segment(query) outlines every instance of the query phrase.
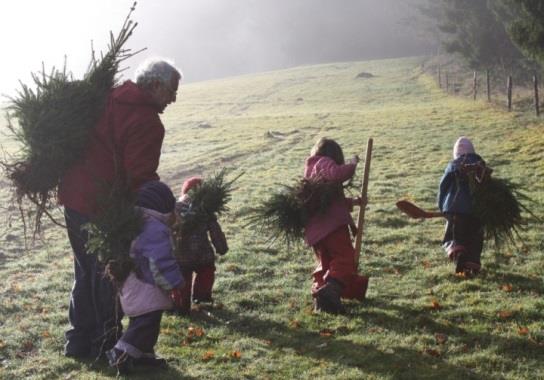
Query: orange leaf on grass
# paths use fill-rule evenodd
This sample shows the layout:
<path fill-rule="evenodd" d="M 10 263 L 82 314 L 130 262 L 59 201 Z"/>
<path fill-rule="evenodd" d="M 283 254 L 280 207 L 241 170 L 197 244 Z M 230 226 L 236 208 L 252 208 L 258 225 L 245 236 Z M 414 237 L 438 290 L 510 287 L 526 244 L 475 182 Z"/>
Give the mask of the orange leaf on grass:
<path fill-rule="evenodd" d="M 204 330 L 200 327 L 196 327 L 190 326 L 188 329 L 188 337 L 201 337 L 205 335 Z"/>
<path fill-rule="evenodd" d="M 324 329 L 323 329 L 319 332 L 320 336 L 325 337 L 330 337 L 334 335 L 334 330 L 333 330 L 326 328 Z"/>
<path fill-rule="evenodd" d="M 241 352 L 239 351 L 234 351 L 230 353 L 230 356 L 235 359 L 240 359 L 241 357 Z"/>
<path fill-rule="evenodd" d="M 439 310 L 443 307 L 439 304 L 438 300 L 434 299 L 431 302 L 431 309 L 435 310 Z"/>
<path fill-rule="evenodd" d="M 202 358 L 204 361 L 208 361 L 214 358 L 215 355 L 213 351 L 208 351 L 203 354 Z"/>
<path fill-rule="evenodd" d="M 50 335 L 49 331 L 45 330 L 47 331 L 43 331 L 42 334 L 41 334 L 43 338 L 49 338 L 50 336 Z"/>
<path fill-rule="evenodd" d="M 507 310 L 503 310 L 499 312 L 498 315 L 501 319 L 507 319 L 511 317 L 512 317 L 513 313 L 512 311 Z"/>
<path fill-rule="evenodd" d="M 513 288 L 514 287 L 510 284 L 504 284 L 501 286 L 501 290 L 503 290 L 505 292 L 512 292 Z"/>
<path fill-rule="evenodd" d="M 518 332 L 519 335 L 528 335 L 529 333 L 529 329 L 526 327 L 519 327 Z"/>
<path fill-rule="evenodd" d="M 438 350 L 427 348 L 429 349 L 425 349 L 425 353 L 431 356 L 436 357 L 440 357 L 441 355 L 439 351 Z"/>

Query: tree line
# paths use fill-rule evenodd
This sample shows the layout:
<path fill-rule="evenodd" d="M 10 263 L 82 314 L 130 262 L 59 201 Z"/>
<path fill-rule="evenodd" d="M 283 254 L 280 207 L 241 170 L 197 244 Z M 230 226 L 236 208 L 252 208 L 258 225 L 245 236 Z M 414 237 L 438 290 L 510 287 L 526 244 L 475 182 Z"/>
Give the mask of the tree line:
<path fill-rule="evenodd" d="M 544 1 L 540 0 L 416 0 L 416 7 L 426 22 L 422 23 L 427 31 L 432 30 L 438 38 L 440 45 L 446 52 L 459 54 L 473 70 L 484 70 L 497 69 L 504 72 L 536 71 L 544 69 Z"/>

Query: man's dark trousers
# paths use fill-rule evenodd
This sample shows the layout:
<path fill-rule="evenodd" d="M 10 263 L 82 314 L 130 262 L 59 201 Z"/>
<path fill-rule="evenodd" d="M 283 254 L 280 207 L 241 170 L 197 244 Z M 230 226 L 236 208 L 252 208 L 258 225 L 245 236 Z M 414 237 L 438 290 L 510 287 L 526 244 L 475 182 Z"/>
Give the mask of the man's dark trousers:
<path fill-rule="evenodd" d="M 74 254 L 74 279 L 69 308 L 69 320 L 72 328 L 65 333 L 66 340 L 65 355 L 75 357 L 99 356 L 107 350 L 113 347 L 122 331 L 121 321 L 123 314 L 118 302 L 113 284 L 104 275 L 104 267 L 98 260 L 96 254 L 88 254 L 85 247 L 88 237 L 87 232 L 80 227 L 89 221 L 89 217 L 65 207 L 65 217 L 68 235 Z"/>

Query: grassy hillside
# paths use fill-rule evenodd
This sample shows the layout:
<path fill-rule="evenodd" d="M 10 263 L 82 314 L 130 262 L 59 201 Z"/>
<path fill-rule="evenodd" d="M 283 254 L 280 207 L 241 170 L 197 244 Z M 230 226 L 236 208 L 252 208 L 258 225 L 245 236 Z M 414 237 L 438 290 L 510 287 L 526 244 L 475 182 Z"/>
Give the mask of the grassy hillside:
<path fill-rule="evenodd" d="M 177 191 L 187 175 L 210 173 L 223 165 L 246 173 L 238 180 L 229 215 L 221 219 L 232 251 L 217 261 L 216 306 L 195 310 L 190 318 L 164 316 L 157 352 L 170 359 L 170 370 L 157 374 L 144 373 L 133 378 L 190 379 L 460 379 L 544 379 L 544 273 L 542 225 L 533 225 L 523 236 L 523 245 L 497 253 L 489 246 L 483 252 L 483 273 L 477 279 L 456 278 L 440 247 L 443 229 L 441 220 L 411 221 L 394 208 L 398 198 L 409 198 L 427 208 L 434 208 L 437 185 L 458 135 L 470 135 L 478 152 L 491 164 L 495 174 L 521 183 L 539 204 L 533 211 L 544 218 L 544 123 L 530 115 L 504 112 L 483 102 L 447 96 L 420 70 L 421 58 L 312 66 L 181 86 L 178 103 L 170 107 L 163 117 L 167 130 L 160 169 L 161 177 Z M 338 140 L 347 156 L 364 153 L 367 137 L 375 138 L 361 269 L 371 277 L 368 300 L 363 303 L 348 302 L 349 316 L 314 315 L 311 310 L 310 277 L 314 264 L 311 251 L 303 247 L 270 246 L 249 227 L 243 227 L 248 211 L 284 183 L 289 183 L 302 174 L 303 162 L 315 140 L 324 135 Z M 64 231 L 50 226 L 44 243 L 25 253 L 21 227 L 8 196 L 5 179 L 1 199 L 5 217 L 0 254 L 0 378 L 12 379 L 29 378 L 100 379 L 113 377 L 116 373 L 101 362 L 79 362 L 62 357 L 63 333 L 67 326 L 67 307 L 73 261 Z M 374 74 L 373 78 L 355 78 L 362 71 Z"/>

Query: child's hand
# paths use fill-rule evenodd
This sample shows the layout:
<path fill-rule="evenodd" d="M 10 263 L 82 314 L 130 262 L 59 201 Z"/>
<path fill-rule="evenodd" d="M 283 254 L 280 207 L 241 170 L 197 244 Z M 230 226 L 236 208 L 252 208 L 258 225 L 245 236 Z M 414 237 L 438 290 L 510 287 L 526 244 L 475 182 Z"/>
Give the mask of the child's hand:
<path fill-rule="evenodd" d="M 176 309 L 180 309 L 182 306 L 182 298 L 181 291 L 179 288 L 175 288 L 170 291 L 170 297 Z"/>
<path fill-rule="evenodd" d="M 360 160 L 359 156 L 358 155 L 354 155 L 348 162 L 350 164 L 354 164 L 356 165 Z"/>
<path fill-rule="evenodd" d="M 354 198 L 353 203 L 355 205 L 357 205 L 361 207 L 366 207 L 368 203 L 368 199 L 366 195 L 362 197 L 358 197 Z"/>

